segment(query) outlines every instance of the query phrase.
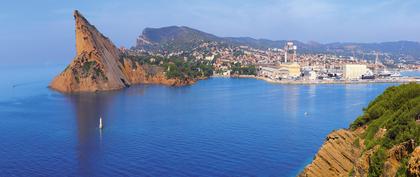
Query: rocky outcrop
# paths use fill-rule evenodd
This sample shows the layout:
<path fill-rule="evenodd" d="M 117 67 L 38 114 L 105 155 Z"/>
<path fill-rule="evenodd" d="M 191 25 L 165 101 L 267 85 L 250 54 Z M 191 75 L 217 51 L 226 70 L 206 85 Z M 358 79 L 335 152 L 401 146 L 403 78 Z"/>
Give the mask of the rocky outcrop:
<path fill-rule="evenodd" d="M 408 162 L 408 166 L 407 175 L 411 177 L 419 177 L 420 175 L 420 146 L 417 146 L 411 155 L 409 160 Z"/>
<path fill-rule="evenodd" d="M 324 143 L 316 155 L 312 163 L 307 166 L 304 170 L 299 176 L 302 177 L 312 176 L 316 177 L 335 176 L 347 176 L 353 168 L 353 164 L 355 163 L 361 152 L 360 148 L 353 143 L 357 137 L 353 132 L 346 130 L 342 129 L 333 132 L 328 135 Z"/>
<path fill-rule="evenodd" d="M 373 148 L 368 150 L 361 155 L 357 160 L 354 166 L 353 172 L 353 176 L 358 177 L 364 177 L 368 176 L 368 173 L 370 160 L 372 156 L 377 150 L 380 147 L 376 146 Z"/>
<path fill-rule="evenodd" d="M 369 167 L 370 161 L 374 153 L 379 149 L 378 145 L 368 150 L 364 151 L 363 139 L 359 138 L 360 132 L 341 129 L 342 130 L 334 131 L 328 135 L 325 142 L 316 155 L 312 163 L 305 167 L 298 177 L 345 176 L 363 177 L 367 177 L 369 172 Z M 399 169 L 404 158 L 410 157 L 408 164 L 408 168 L 407 172 L 408 176 L 413 176 L 417 177 L 420 176 L 420 147 L 415 148 L 415 144 L 414 140 L 410 140 L 394 146 L 387 151 L 387 156 L 383 166 L 382 177 L 394 177 Z"/>
<path fill-rule="evenodd" d="M 50 88 L 63 92 L 88 92 L 110 90 L 120 89 L 135 84 L 143 83 L 150 84 L 163 84 L 173 86 L 180 86 L 192 84 L 196 80 L 188 79 L 167 79 L 163 68 L 157 66 L 141 65 L 137 63 L 127 62 L 122 56 L 122 52 L 106 37 L 102 34 L 92 25 L 76 10 L 74 13 L 76 31 L 76 56 L 70 64 L 62 73 L 55 77 L 50 84 Z"/>
<path fill-rule="evenodd" d="M 170 79 L 166 78 L 165 73 L 164 75 L 165 68 L 159 66 L 149 65 L 141 65 L 128 59 L 124 59 L 123 61 L 123 65 L 124 67 L 123 72 L 128 76 L 130 83 L 137 84 L 141 83 L 148 84 L 161 84 L 171 86 L 179 86 L 190 85 L 196 82 L 195 80 L 191 79 L 183 79 L 185 80 L 177 79 Z"/>
<path fill-rule="evenodd" d="M 400 167 L 400 162 L 404 159 L 402 158 L 408 157 L 413 151 L 415 147 L 415 143 L 413 139 L 408 141 L 400 144 L 393 147 L 387 152 L 388 156 L 388 157 L 384 165 L 383 177 L 392 177 L 396 175 L 397 171 Z"/>
<path fill-rule="evenodd" d="M 350 125 L 349 129 L 336 131 L 330 134 L 324 144 L 316 155 L 312 163 L 304 169 L 300 176 L 325 176 L 378 177 L 413 176 L 420 177 L 419 171 L 420 163 L 420 150 L 418 146 L 420 141 L 420 126 L 416 123 L 420 110 L 420 84 L 414 83 L 411 83 L 387 88 L 383 93 L 372 101 L 367 108 L 362 109 L 364 113 L 360 116 Z"/>
<path fill-rule="evenodd" d="M 119 61 L 121 53 L 109 39 L 103 35 L 92 25 L 76 10 L 74 13 L 76 31 L 76 57 L 68 67 L 59 75 L 55 78 L 50 85 L 51 88 L 64 92 L 90 91 L 107 90 L 119 89 L 129 85 L 128 78 L 125 76 L 120 68 L 122 67 Z"/>

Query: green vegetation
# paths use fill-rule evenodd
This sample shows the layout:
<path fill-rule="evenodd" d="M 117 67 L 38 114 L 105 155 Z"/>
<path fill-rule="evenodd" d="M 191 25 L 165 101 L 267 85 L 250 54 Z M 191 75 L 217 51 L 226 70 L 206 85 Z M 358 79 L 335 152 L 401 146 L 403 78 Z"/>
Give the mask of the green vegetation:
<path fill-rule="evenodd" d="M 407 158 L 403 158 L 401 164 L 401 165 L 398 170 L 396 174 L 397 177 L 406 177 L 407 175 L 406 176 L 407 168 L 407 164 L 409 159 Z"/>
<path fill-rule="evenodd" d="M 232 63 L 231 66 L 231 74 L 234 75 L 232 74 L 243 75 L 257 75 L 257 70 L 255 65 L 245 66 L 243 66 L 239 63 Z"/>
<path fill-rule="evenodd" d="M 211 63 L 206 61 L 196 62 L 185 62 L 181 60 L 172 60 L 172 62 L 166 63 L 164 64 L 165 68 L 167 68 L 166 76 L 169 78 L 182 78 L 180 79 L 187 78 L 193 78 L 208 77 L 212 75 L 213 71 Z"/>
<path fill-rule="evenodd" d="M 348 177 L 353 177 L 355 172 L 354 169 L 354 168 L 349 172 Z"/>
<path fill-rule="evenodd" d="M 369 165 L 369 172 L 368 176 L 371 177 L 378 177 L 382 174 L 384 162 L 385 162 L 386 158 L 387 157 L 386 152 L 384 148 L 380 147 L 373 155 L 370 160 Z"/>
<path fill-rule="evenodd" d="M 364 114 L 358 118 L 351 124 L 351 128 L 354 129 L 361 126 L 368 125 L 368 127 L 364 136 L 367 149 L 369 149 L 376 145 L 382 145 L 387 148 L 389 148 L 395 145 L 406 141 L 410 139 L 414 139 L 416 143 L 420 142 L 420 131 L 420 126 L 416 122 L 416 118 L 420 113 L 420 84 L 410 83 L 412 84 L 406 84 L 399 86 L 394 86 L 387 89 L 383 94 L 379 96 L 364 109 Z M 374 139 L 375 135 L 380 128 L 384 128 L 387 129 L 384 137 L 378 140 Z"/>
<path fill-rule="evenodd" d="M 197 78 L 208 77 L 213 74 L 212 62 L 205 60 L 196 60 L 188 59 L 188 57 L 166 57 L 147 55 L 141 55 L 137 56 L 125 56 L 125 58 L 129 59 L 133 62 L 136 62 L 142 65 L 152 65 L 159 66 L 165 69 L 166 77 L 169 78 L 176 78 L 183 79 L 190 78 L 194 79 Z"/>
<path fill-rule="evenodd" d="M 354 146 L 358 148 L 360 147 L 360 138 L 356 138 L 353 143 Z"/>
<path fill-rule="evenodd" d="M 236 50 L 233 52 L 233 56 L 236 57 L 243 56 L 245 54 L 243 50 Z"/>
<path fill-rule="evenodd" d="M 95 61 L 88 61 L 84 63 L 83 64 L 83 73 L 88 73 L 90 69 L 96 65 L 98 63 Z"/>
<path fill-rule="evenodd" d="M 93 61 L 80 62 L 83 63 L 79 65 L 79 66 L 75 68 L 74 67 L 72 71 L 75 76 L 75 79 L 79 84 L 80 80 L 79 78 L 85 78 L 90 77 L 95 80 L 95 79 L 99 78 L 104 80 L 108 80 L 108 79 L 104 73 L 100 68 L 100 66 L 98 62 L 93 60 Z M 66 70 L 70 68 L 68 67 L 67 67 Z"/>
<path fill-rule="evenodd" d="M 420 125 L 416 123 L 416 119 L 420 114 L 420 84 L 412 83 L 389 87 L 383 94 L 379 96 L 364 109 L 363 115 L 359 117 L 351 124 L 350 128 L 354 130 L 359 127 L 368 126 L 361 138 L 364 138 L 366 147 L 365 150 L 369 150 L 376 146 L 379 148 L 373 155 L 370 161 L 369 176 L 379 176 L 382 172 L 383 165 L 386 159 L 386 152 L 393 146 L 407 141 L 413 138 L 416 146 L 419 145 L 420 139 Z M 398 173 L 400 176 L 404 176 L 405 167 L 403 163 Z M 385 130 L 385 134 L 382 136 L 375 136 L 381 128 Z"/>

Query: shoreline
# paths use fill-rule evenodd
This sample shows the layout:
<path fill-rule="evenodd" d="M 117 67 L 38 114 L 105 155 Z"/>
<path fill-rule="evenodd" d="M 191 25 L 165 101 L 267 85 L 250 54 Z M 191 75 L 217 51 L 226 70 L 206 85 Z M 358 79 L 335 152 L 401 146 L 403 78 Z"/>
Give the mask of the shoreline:
<path fill-rule="evenodd" d="M 408 83 L 413 82 L 420 83 L 420 77 L 404 77 L 393 79 L 386 79 L 364 80 L 313 80 L 276 80 L 264 77 L 249 75 L 228 76 L 224 76 L 214 75 L 210 77 L 221 78 L 248 78 L 261 80 L 265 81 L 269 83 L 276 84 L 298 85 L 307 85 L 328 84 L 360 84 L 391 83 Z"/>

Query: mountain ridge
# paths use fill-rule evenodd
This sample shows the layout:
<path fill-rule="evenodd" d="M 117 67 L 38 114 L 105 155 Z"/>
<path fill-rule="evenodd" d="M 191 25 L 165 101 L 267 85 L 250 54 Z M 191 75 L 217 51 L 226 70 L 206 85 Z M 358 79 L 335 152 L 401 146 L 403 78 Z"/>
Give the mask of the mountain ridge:
<path fill-rule="evenodd" d="M 169 51 L 190 50 L 204 42 L 217 42 L 229 45 L 230 46 L 241 46 L 241 45 L 259 49 L 278 48 L 283 48 L 287 41 L 294 42 L 298 47 L 299 52 L 304 53 L 327 53 L 341 55 L 362 55 L 362 53 L 377 52 L 386 53 L 396 57 L 403 55 L 413 59 L 419 60 L 420 56 L 420 42 L 403 40 L 386 42 L 374 42 L 370 43 L 352 42 L 343 42 L 321 43 L 312 41 L 308 42 L 304 42 L 297 40 L 283 40 L 257 39 L 249 37 L 222 37 L 205 32 L 192 28 L 184 26 L 167 26 L 169 27 L 153 28 L 146 28 L 138 38 L 136 45 L 133 49 L 142 49 L 158 51 Z"/>

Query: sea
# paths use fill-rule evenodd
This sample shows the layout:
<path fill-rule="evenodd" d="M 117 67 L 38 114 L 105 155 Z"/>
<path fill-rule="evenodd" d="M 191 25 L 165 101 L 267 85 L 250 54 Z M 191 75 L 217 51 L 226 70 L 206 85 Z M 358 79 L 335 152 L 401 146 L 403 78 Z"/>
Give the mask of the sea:
<path fill-rule="evenodd" d="M 88 177 L 117 176 L 140 176 L 195 177 L 296 176 L 312 159 L 330 132 L 342 128 L 347 128 L 352 121 L 362 114 L 362 109 L 387 88 L 399 84 L 362 84 L 290 85 L 272 84 L 261 80 L 238 78 L 211 78 L 200 81 L 193 85 L 181 87 L 171 87 L 159 85 L 137 85 L 122 90 L 96 93 L 68 94 L 59 93 L 47 87 L 49 83 L 64 67 L 14 67 L 0 69 L 0 176 L 36 177 L 41 176 L 84 176 Z M 98 129 L 100 116 L 103 120 L 103 129 Z"/>

